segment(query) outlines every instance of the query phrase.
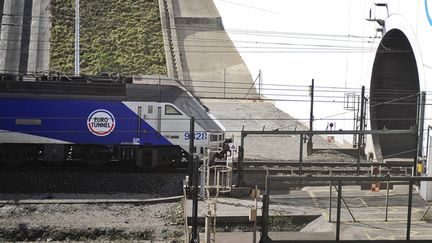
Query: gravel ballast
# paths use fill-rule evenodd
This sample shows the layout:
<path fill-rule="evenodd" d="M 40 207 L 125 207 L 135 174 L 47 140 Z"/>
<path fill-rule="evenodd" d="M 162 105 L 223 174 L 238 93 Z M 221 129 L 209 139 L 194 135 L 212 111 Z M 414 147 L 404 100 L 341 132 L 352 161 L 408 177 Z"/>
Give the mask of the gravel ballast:
<path fill-rule="evenodd" d="M 142 240 L 172 242 L 176 242 L 183 237 L 182 225 L 177 224 L 181 218 L 181 203 L 163 203 L 165 204 L 147 205 L 99 204 L 97 205 L 87 205 L 83 204 L 67 205 L 0 205 L 0 241 L 67 241 L 71 240 L 75 241 L 88 240 Z"/>

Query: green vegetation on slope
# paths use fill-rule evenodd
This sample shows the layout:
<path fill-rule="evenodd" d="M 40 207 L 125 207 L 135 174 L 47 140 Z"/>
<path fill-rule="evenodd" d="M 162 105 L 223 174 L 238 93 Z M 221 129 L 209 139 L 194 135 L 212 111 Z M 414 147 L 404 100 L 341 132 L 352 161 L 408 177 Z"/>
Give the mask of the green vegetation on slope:
<path fill-rule="evenodd" d="M 81 53 L 81 74 L 97 74 L 103 72 L 119 73 L 123 75 L 156 74 L 166 74 L 164 47 L 159 12 L 158 0 L 80 0 L 81 29 Z M 51 0 L 52 27 L 51 36 L 50 70 L 71 74 L 74 69 L 74 28 L 75 0 Z"/>

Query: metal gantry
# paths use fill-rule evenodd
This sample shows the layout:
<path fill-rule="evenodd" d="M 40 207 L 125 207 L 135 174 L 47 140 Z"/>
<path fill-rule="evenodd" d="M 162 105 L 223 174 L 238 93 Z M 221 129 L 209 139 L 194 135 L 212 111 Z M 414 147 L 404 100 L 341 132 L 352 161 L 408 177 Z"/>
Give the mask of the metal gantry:
<path fill-rule="evenodd" d="M 238 171 L 237 186 L 241 186 L 245 184 L 243 181 L 243 177 L 244 173 L 243 169 L 244 155 L 245 139 L 248 135 L 296 135 L 300 137 L 299 165 L 300 176 L 303 169 L 303 139 L 311 135 L 356 135 L 360 136 L 369 135 L 400 135 L 402 134 L 411 135 L 417 138 L 418 134 L 417 127 L 412 129 L 404 130 L 344 130 L 334 131 L 320 130 L 315 131 L 305 130 L 283 131 L 241 130 L 241 139 L 239 149 L 237 169 Z M 414 158 L 413 167 L 413 171 L 416 167 L 417 161 L 417 152 Z M 357 173 L 360 169 L 360 157 L 357 160 Z M 362 150 L 362 146 L 358 146 L 357 150 Z M 362 152 L 359 151 L 357 156 L 361 156 Z"/>

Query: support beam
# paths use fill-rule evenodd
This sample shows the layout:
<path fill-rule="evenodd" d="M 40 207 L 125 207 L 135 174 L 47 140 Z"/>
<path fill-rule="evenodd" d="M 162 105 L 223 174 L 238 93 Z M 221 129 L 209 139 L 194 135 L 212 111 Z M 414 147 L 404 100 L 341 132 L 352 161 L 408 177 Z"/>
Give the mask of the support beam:
<path fill-rule="evenodd" d="M 408 204 L 407 223 L 406 236 L 406 240 L 409 241 L 410 241 L 411 222 L 412 208 L 412 201 L 413 193 L 412 195 L 413 187 L 413 181 L 409 181 L 409 185 Z"/>
<path fill-rule="evenodd" d="M 336 228 L 336 241 L 339 241 L 340 239 L 340 233 L 341 209 L 342 191 L 342 182 L 340 179 L 338 182 L 338 188 L 337 193 L 338 191 L 337 204 L 337 211 Z"/>
<path fill-rule="evenodd" d="M 310 95 L 311 99 L 310 108 L 309 129 L 310 133 L 309 134 L 309 138 L 307 146 L 307 153 L 308 155 L 312 154 L 313 150 L 313 139 L 312 141 L 313 135 L 313 130 L 314 112 L 314 79 L 312 79 L 312 83 L 310 87 Z"/>
<path fill-rule="evenodd" d="M 199 159 L 197 156 L 193 158 L 193 183 L 192 190 L 192 220 L 193 218 L 192 227 L 192 234 L 191 243 L 199 243 L 198 226 L 198 185 L 199 169 L 198 171 L 199 163 Z"/>
<path fill-rule="evenodd" d="M 417 135 L 417 129 L 409 129 L 407 130 L 365 130 L 361 131 L 351 130 L 344 130 L 334 131 L 318 130 L 312 131 L 313 135 L 351 135 L 355 134 L 362 135 L 366 135 L 370 134 L 377 135 L 397 135 L 401 134 L 412 135 Z M 243 136 L 252 135 L 303 135 L 308 135 L 312 132 L 306 130 L 286 131 L 272 131 L 268 130 L 264 131 L 258 130 L 244 130 L 241 132 Z"/>
<path fill-rule="evenodd" d="M 190 188 L 192 186 L 193 170 L 193 162 L 194 156 L 193 158 L 194 150 L 194 137 L 195 119 L 193 116 L 190 121 L 190 129 L 189 134 L 190 132 L 189 139 L 189 152 L 188 169 L 189 182 L 188 184 Z"/>
<path fill-rule="evenodd" d="M 361 173 L 360 172 L 360 160 L 364 153 L 363 148 L 364 150 L 363 141 L 364 141 L 363 138 L 364 135 L 360 134 L 356 137 L 358 137 L 357 147 L 358 151 L 357 158 L 357 174 Z M 364 116 L 365 90 L 365 86 L 362 86 L 361 100 L 360 119 L 360 126 L 358 130 L 361 131 L 365 130 L 364 129 Z"/>

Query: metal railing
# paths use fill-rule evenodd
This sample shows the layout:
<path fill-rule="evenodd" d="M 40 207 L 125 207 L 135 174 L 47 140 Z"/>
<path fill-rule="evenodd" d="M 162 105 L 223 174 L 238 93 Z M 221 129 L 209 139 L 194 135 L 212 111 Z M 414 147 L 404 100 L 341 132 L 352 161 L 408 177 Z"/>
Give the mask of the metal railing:
<path fill-rule="evenodd" d="M 329 182 L 337 187 L 337 207 L 336 224 L 335 241 L 318 241 L 321 242 L 337 242 L 341 241 L 341 216 L 342 194 L 344 182 L 348 182 L 352 183 L 354 181 L 358 183 L 363 182 L 374 182 L 378 181 L 390 183 L 391 182 L 403 182 L 408 184 L 407 218 L 406 231 L 406 241 L 411 241 L 411 221 L 413 198 L 413 188 L 414 184 L 423 181 L 432 181 L 432 177 L 401 177 L 379 176 L 370 176 L 366 177 L 352 176 L 336 177 L 332 176 L 326 177 L 288 176 L 266 176 L 266 192 L 263 196 L 262 216 L 261 237 L 260 242 L 264 243 L 271 242 L 287 242 L 285 241 L 280 241 L 272 240 L 269 236 L 269 213 L 270 197 L 272 194 L 272 188 L 276 183 L 279 185 L 283 184 L 288 185 L 292 182 L 296 182 L 303 186 L 310 185 L 319 182 Z"/>

